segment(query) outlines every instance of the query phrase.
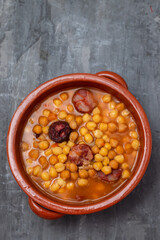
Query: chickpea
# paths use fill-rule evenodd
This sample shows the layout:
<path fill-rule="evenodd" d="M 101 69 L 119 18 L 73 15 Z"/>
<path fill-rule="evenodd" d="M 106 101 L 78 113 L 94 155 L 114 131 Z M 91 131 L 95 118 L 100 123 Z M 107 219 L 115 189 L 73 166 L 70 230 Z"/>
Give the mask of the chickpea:
<path fill-rule="evenodd" d="M 83 120 L 83 122 L 87 122 L 91 119 L 91 115 L 90 115 L 87 113 L 85 113 L 82 118 Z"/>
<path fill-rule="evenodd" d="M 21 145 L 21 150 L 24 152 L 28 150 L 29 150 L 29 144 L 25 142 L 22 142 Z"/>
<path fill-rule="evenodd" d="M 133 122 L 130 122 L 129 124 L 129 128 L 130 130 L 134 130 L 136 126 L 137 125 Z"/>
<path fill-rule="evenodd" d="M 111 144 L 107 143 L 105 143 L 104 147 L 109 150 L 111 149 Z"/>
<path fill-rule="evenodd" d="M 122 124 L 126 122 L 125 118 L 122 116 L 118 116 L 117 118 L 117 122 L 119 123 L 123 123 Z"/>
<path fill-rule="evenodd" d="M 82 124 L 83 120 L 81 116 L 76 116 L 76 118 L 75 119 L 78 125 Z"/>
<path fill-rule="evenodd" d="M 123 170 L 122 174 L 122 178 L 125 179 L 129 178 L 130 176 L 130 172 L 127 170 Z"/>
<path fill-rule="evenodd" d="M 33 163 L 32 159 L 28 158 L 27 160 L 26 158 L 26 163 L 28 164 L 32 164 Z"/>
<path fill-rule="evenodd" d="M 77 124 L 76 121 L 72 120 L 69 124 L 72 129 L 76 129 L 77 128 Z"/>
<path fill-rule="evenodd" d="M 99 152 L 99 154 L 103 155 L 101 156 L 106 156 L 108 154 L 108 150 L 104 147 L 102 147 Z"/>
<path fill-rule="evenodd" d="M 77 165 L 74 163 L 70 163 L 69 168 L 70 171 L 73 172 L 77 172 Z"/>
<path fill-rule="evenodd" d="M 33 170 L 33 167 L 28 167 L 27 166 L 26 171 L 28 174 L 32 174 Z"/>
<path fill-rule="evenodd" d="M 95 116 L 94 114 L 92 118 L 95 123 L 99 123 L 101 120 L 101 115 L 97 114 L 95 114 Z"/>
<path fill-rule="evenodd" d="M 116 105 L 117 104 L 113 101 L 112 100 L 109 104 L 109 109 L 111 109 L 111 110 L 115 109 Z"/>
<path fill-rule="evenodd" d="M 71 179 L 73 180 L 77 180 L 78 178 L 78 173 L 76 172 L 72 172 L 71 175 Z"/>
<path fill-rule="evenodd" d="M 49 146 L 49 142 L 47 141 L 41 141 L 39 144 L 39 148 L 43 150 L 46 150 Z"/>
<path fill-rule="evenodd" d="M 95 176 L 96 175 L 96 171 L 93 169 L 89 169 L 88 172 L 90 178 L 91 176 L 91 178 Z"/>
<path fill-rule="evenodd" d="M 95 144 L 92 148 L 92 152 L 95 154 L 99 153 L 99 149 Z"/>
<path fill-rule="evenodd" d="M 67 156 L 64 154 L 60 154 L 59 156 L 58 154 L 58 159 L 60 163 L 64 163 L 67 159 Z"/>
<path fill-rule="evenodd" d="M 50 113 L 49 117 L 48 115 L 48 120 L 51 121 L 55 121 L 53 120 L 57 119 L 57 115 L 54 113 Z"/>
<path fill-rule="evenodd" d="M 79 131 L 82 136 L 86 135 L 88 133 L 88 129 L 84 127 L 81 127 Z"/>
<path fill-rule="evenodd" d="M 107 135 L 103 135 L 103 137 L 102 137 L 105 142 L 109 142 L 110 140 L 108 136 Z"/>
<path fill-rule="evenodd" d="M 62 148 L 60 147 L 56 147 L 52 148 L 52 151 L 54 155 L 58 155 L 62 154 Z"/>
<path fill-rule="evenodd" d="M 122 169 L 126 169 L 130 167 L 129 166 L 127 162 L 126 164 L 125 162 L 121 165 Z"/>
<path fill-rule="evenodd" d="M 42 170 L 41 166 L 37 165 L 33 168 L 33 175 L 36 176 L 40 176 L 42 171 Z"/>
<path fill-rule="evenodd" d="M 111 95 L 109 94 L 105 94 L 102 98 L 103 102 L 106 103 L 110 102 L 111 100 Z"/>
<path fill-rule="evenodd" d="M 47 157 L 41 156 L 38 161 L 39 161 L 39 162 L 42 166 L 43 170 L 44 169 L 48 168 L 49 164 L 46 158 Z"/>
<path fill-rule="evenodd" d="M 108 126 L 106 123 L 100 123 L 99 128 L 100 130 L 104 132 L 105 131 L 107 130 Z"/>
<path fill-rule="evenodd" d="M 43 141 L 45 141 L 46 140 L 46 136 L 43 134 L 41 134 L 38 138 L 38 140 Z M 39 143 L 38 142 L 38 144 L 39 144 Z"/>
<path fill-rule="evenodd" d="M 116 109 L 119 111 L 125 110 L 124 109 L 124 104 L 123 103 L 119 103 L 116 105 Z"/>
<path fill-rule="evenodd" d="M 119 164 L 120 162 L 120 164 L 124 162 L 124 157 L 121 153 L 121 155 L 118 155 L 114 157 L 114 161 L 115 159 Z"/>
<path fill-rule="evenodd" d="M 48 118 L 44 116 L 40 116 L 38 120 L 38 121 L 40 125 L 45 127 L 46 125 L 47 127 L 49 120 L 48 122 Z"/>
<path fill-rule="evenodd" d="M 108 155 L 109 159 L 113 159 L 116 155 L 115 151 L 111 150 L 108 152 Z"/>
<path fill-rule="evenodd" d="M 94 162 L 93 164 L 93 168 L 97 171 L 100 171 L 101 170 L 103 166 L 101 162 L 99 160 L 98 162 Z"/>
<path fill-rule="evenodd" d="M 91 134 L 87 133 L 84 137 L 85 141 L 88 143 L 92 143 L 93 142 L 93 138 Z"/>
<path fill-rule="evenodd" d="M 65 111 L 60 111 L 58 115 L 58 118 L 64 120 L 67 116 L 67 112 Z"/>
<path fill-rule="evenodd" d="M 111 160 L 109 163 L 110 167 L 113 169 L 117 169 L 119 165 L 117 161 L 115 160 Z"/>
<path fill-rule="evenodd" d="M 68 141 L 67 145 L 71 148 L 75 145 L 75 143 L 70 141 Z"/>
<path fill-rule="evenodd" d="M 56 98 L 53 100 L 53 102 L 56 106 L 57 107 L 61 106 L 62 105 L 62 101 L 60 99 Z"/>
<path fill-rule="evenodd" d="M 95 137 L 96 138 L 100 139 L 101 137 L 102 139 L 103 133 L 101 130 L 97 129 L 93 131 L 93 133 Z"/>
<path fill-rule="evenodd" d="M 106 123 L 110 123 L 108 122 L 110 121 L 108 117 L 104 116 L 102 118 L 102 122 Z"/>
<path fill-rule="evenodd" d="M 109 166 L 106 166 L 102 167 L 101 171 L 106 175 L 109 175 L 112 171 L 111 167 Z"/>
<path fill-rule="evenodd" d="M 94 114 L 92 115 L 99 114 L 100 114 L 101 111 L 100 110 L 97 106 L 96 108 L 94 108 L 92 112 Z"/>
<path fill-rule="evenodd" d="M 73 112 L 74 110 L 73 106 L 70 104 L 67 105 L 67 109 L 69 112 Z"/>
<path fill-rule="evenodd" d="M 86 126 L 88 129 L 93 131 L 96 127 L 96 123 L 94 122 L 88 122 L 86 125 Z"/>
<path fill-rule="evenodd" d="M 69 169 L 70 163 L 68 160 L 66 163 L 66 169 Z"/>
<path fill-rule="evenodd" d="M 45 171 L 43 171 L 41 175 L 41 177 L 44 181 L 48 181 L 50 178 L 49 173 Z"/>
<path fill-rule="evenodd" d="M 109 113 L 111 114 L 109 114 L 112 119 L 114 119 L 118 117 L 118 110 L 114 109 Z"/>
<path fill-rule="evenodd" d="M 128 153 L 128 154 L 132 152 L 133 148 L 132 150 L 132 145 L 130 143 L 126 143 L 124 148 L 126 153 Z"/>
<path fill-rule="evenodd" d="M 52 192 L 56 192 L 60 189 L 60 185 L 58 183 L 54 183 L 50 186 L 50 189 Z"/>
<path fill-rule="evenodd" d="M 129 110 L 125 109 L 121 112 L 121 115 L 125 117 L 126 117 L 130 114 Z"/>
<path fill-rule="evenodd" d="M 66 120 L 69 124 L 73 119 L 74 121 L 74 116 L 70 114 L 69 113 L 66 117 Z"/>
<path fill-rule="evenodd" d="M 50 177 L 55 178 L 59 175 L 58 174 L 55 168 L 54 167 L 50 167 L 49 172 Z"/>
<path fill-rule="evenodd" d="M 45 117 L 49 117 L 49 116 L 51 112 L 50 110 L 46 109 L 43 110 L 43 114 Z"/>
<path fill-rule="evenodd" d="M 96 154 L 94 157 L 95 161 L 103 161 L 104 159 L 104 157 L 100 154 Z"/>
<path fill-rule="evenodd" d="M 83 141 L 82 141 L 80 142 L 78 143 L 80 144 L 87 144 Z"/>
<path fill-rule="evenodd" d="M 75 187 L 73 182 L 68 182 L 66 186 L 67 190 L 69 190 L 69 191 L 74 189 L 74 187 Z"/>
<path fill-rule="evenodd" d="M 133 138 L 136 139 L 138 138 L 138 133 L 135 131 L 131 131 L 129 135 Z"/>
<path fill-rule="evenodd" d="M 61 178 L 59 178 L 58 177 L 57 182 L 62 188 L 66 186 L 66 181 Z"/>
<path fill-rule="evenodd" d="M 35 125 L 33 128 L 33 132 L 36 134 L 41 134 L 42 132 L 42 127 L 39 125 Z"/>
<path fill-rule="evenodd" d="M 70 172 L 67 170 L 65 170 L 60 173 L 60 177 L 65 180 L 70 178 Z"/>
<path fill-rule="evenodd" d="M 119 144 L 116 148 L 116 152 L 119 154 L 123 154 L 124 151 L 122 146 L 120 145 Z"/>
<path fill-rule="evenodd" d="M 104 157 L 104 158 L 103 162 L 102 162 L 104 166 L 105 166 L 109 164 L 109 158 L 108 157 Z"/>
<path fill-rule="evenodd" d="M 69 97 L 67 93 L 62 93 L 61 92 L 60 97 L 63 101 L 66 101 Z"/>
<path fill-rule="evenodd" d="M 58 144 L 58 146 L 62 148 L 68 143 L 65 141 Z"/>
<path fill-rule="evenodd" d="M 61 172 L 65 169 L 65 165 L 62 163 L 56 163 L 55 166 L 55 168 L 57 172 Z"/>
<path fill-rule="evenodd" d="M 58 160 L 57 156 L 53 155 L 49 158 L 49 160 L 50 164 L 55 165 L 58 161 Z"/>
<path fill-rule="evenodd" d="M 78 180 L 78 185 L 81 187 L 87 186 L 88 184 L 88 180 L 86 179 L 81 178 L 79 179 Z"/>
<path fill-rule="evenodd" d="M 39 151 L 35 149 L 32 149 L 29 153 L 29 157 L 33 159 L 34 160 L 36 160 L 39 156 Z"/>
<path fill-rule="evenodd" d="M 34 149 L 35 148 L 39 148 L 38 147 L 39 142 L 38 141 L 34 141 L 33 144 Z"/>
<path fill-rule="evenodd" d="M 134 150 L 138 150 L 139 146 L 140 146 L 140 142 L 136 139 L 134 140 L 133 140 L 131 144 Z"/>
<path fill-rule="evenodd" d="M 100 148 L 104 146 L 104 140 L 102 139 L 97 139 L 95 140 L 95 144 L 96 144 L 98 148 Z"/>
<path fill-rule="evenodd" d="M 81 169 L 80 168 L 79 173 L 80 178 L 88 178 L 88 171 L 84 170 L 86 169 Z"/>
<path fill-rule="evenodd" d="M 52 150 L 51 149 L 47 149 L 44 154 L 47 156 L 51 155 L 52 154 Z"/>
<path fill-rule="evenodd" d="M 75 142 L 78 137 L 78 133 L 76 132 L 72 132 L 70 135 L 69 139 L 71 140 L 69 141 Z"/>
<path fill-rule="evenodd" d="M 118 140 L 117 140 L 113 138 L 112 139 L 111 137 L 110 142 L 111 147 L 115 148 L 118 144 Z"/>
<path fill-rule="evenodd" d="M 110 122 L 109 124 L 108 122 L 108 130 L 111 132 L 115 132 L 117 129 L 117 125 L 114 123 Z"/>
<path fill-rule="evenodd" d="M 123 124 L 119 124 L 119 132 L 125 132 L 128 128 L 128 126 L 127 125 L 122 123 Z"/>
<path fill-rule="evenodd" d="M 42 131 L 44 134 L 48 134 L 49 130 L 49 126 L 45 126 L 47 127 L 42 127 Z"/>
<path fill-rule="evenodd" d="M 49 188 L 49 187 L 51 183 L 51 181 L 45 181 L 43 185 L 45 188 Z"/>
<path fill-rule="evenodd" d="M 63 153 L 66 155 L 68 155 L 69 154 L 70 148 L 69 146 L 65 146 L 63 149 Z"/>

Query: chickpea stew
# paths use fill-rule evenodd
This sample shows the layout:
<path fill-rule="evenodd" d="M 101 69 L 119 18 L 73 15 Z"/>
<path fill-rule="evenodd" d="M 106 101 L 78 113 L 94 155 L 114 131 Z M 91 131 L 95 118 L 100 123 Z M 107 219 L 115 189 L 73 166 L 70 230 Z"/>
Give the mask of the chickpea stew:
<path fill-rule="evenodd" d="M 26 172 L 36 186 L 51 197 L 64 201 L 84 203 L 94 201 L 107 196 L 115 191 L 129 179 L 134 170 L 137 161 L 140 145 L 138 129 L 135 121 L 131 113 L 124 104 L 110 94 L 97 89 L 89 89 L 70 89 L 64 92 L 58 93 L 48 97 L 31 114 L 24 127 L 20 144 L 20 148 L 23 164 Z"/>

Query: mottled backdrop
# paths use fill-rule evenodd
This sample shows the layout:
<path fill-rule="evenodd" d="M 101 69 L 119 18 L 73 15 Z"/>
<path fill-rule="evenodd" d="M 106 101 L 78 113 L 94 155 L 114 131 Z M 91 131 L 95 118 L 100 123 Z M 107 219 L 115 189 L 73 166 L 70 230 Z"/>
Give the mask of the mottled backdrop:
<path fill-rule="evenodd" d="M 0 54 L 0 239 L 7 240 L 28 240 L 33 239 L 44 240 L 56 239 L 73 240 L 107 239 L 114 240 L 160 240 L 160 234 L 160 115 L 160 0 L 151 1 L 137 0 L 48 0 L 0 0 L 0 41 L 1 47 Z M 153 142 L 152 157 L 147 171 L 143 179 L 136 189 L 124 200 L 111 208 L 95 214 L 79 216 L 67 216 L 55 221 L 49 221 L 41 219 L 32 213 L 28 205 L 28 199 L 14 180 L 9 168 L 6 155 L 6 136 L 9 123 L 14 112 L 21 101 L 28 93 L 40 84 L 56 76 L 69 73 L 78 72 L 96 73 L 96 71 L 109 70 L 114 71 L 123 76 L 129 85 L 129 89 L 137 98 L 144 108 L 148 116 L 152 130 Z"/>

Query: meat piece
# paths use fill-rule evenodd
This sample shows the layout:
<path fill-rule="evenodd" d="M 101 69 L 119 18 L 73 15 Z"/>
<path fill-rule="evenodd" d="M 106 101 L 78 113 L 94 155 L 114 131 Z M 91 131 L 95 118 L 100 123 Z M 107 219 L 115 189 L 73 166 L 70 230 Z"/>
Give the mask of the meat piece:
<path fill-rule="evenodd" d="M 84 113 L 88 113 L 92 111 L 97 105 L 97 103 L 93 95 L 89 90 L 85 89 L 81 89 L 77 91 L 76 91 L 74 95 L 73 96 L 72 100 L 75 107 L 77 111 Z"/>
<path fill-rule="evenodd" d="M 57 121 L 53 123 L 52 123 L 49 128 L 49 136 L 51 140 L 56 142 L 59 143 L 64 142 L 62 141 L 67 141 L 69 140 L 69 136 L 71 132 L 71 129 L 68 123 L 63 121 Z"/>
<path fill-rule="evenodd" d="M 105 181 L 111 182 L 115 182 L 116 181 L 120 178 L 122 173 L 122 169 L 116 169 L 118 170 L 113 170 L 111 174 L 107 175 L 106 175 L 101 171 L 100 171 L 97 173 L 99 178 L 100 178 Z"/>
<path fill-rule="evenodd" d="M 90 162 L 93 158 L 93 154 L 90 147 L 88 145 L 84 144 L 80 144 L 73 146 L 70 152 L 69 153 L 68 157 L 69 161 L 74 163 L 78 166 L 86 165 L 90 164 Z"/>

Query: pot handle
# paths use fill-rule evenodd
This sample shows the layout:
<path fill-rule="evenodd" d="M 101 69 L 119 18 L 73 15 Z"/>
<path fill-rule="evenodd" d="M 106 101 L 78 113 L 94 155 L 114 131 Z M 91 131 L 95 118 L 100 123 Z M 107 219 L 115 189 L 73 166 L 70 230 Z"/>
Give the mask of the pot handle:
<path fill-rule="evenodd" d="M 43 207 L 30 198 L 28 198 L 29 205 L 32 211 L 37 215 L 42 218 L 47 219 L 56 219 L 60 218 L 65 214 L 58 213 L 47 209 Z"/>
<path fill-rule="evenodd" d="M 128 89 L 127 83 L 125 81 L 121 76 L 113 72 L 109 71 L 104 71 L 96 73 L 96 75 L 106 77 L 110 79 L 115 81 L 123 86 L 124 88 Z"/>

